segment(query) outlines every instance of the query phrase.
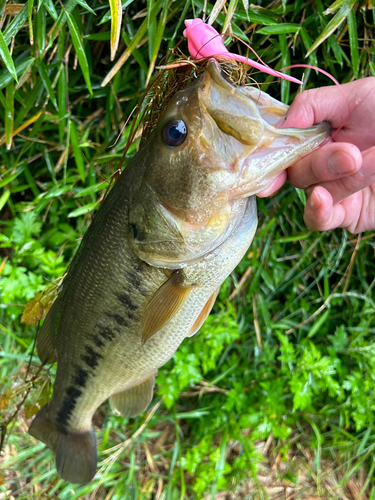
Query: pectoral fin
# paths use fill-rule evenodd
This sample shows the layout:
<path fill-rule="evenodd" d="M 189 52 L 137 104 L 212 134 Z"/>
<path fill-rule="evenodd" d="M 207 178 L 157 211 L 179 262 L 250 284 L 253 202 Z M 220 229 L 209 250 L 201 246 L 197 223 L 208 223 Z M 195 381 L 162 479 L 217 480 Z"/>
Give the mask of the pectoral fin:
<path fill-rule="evenodd" d="M 153 397 L 153 391 L 155 383 L 155 378 L 156 372 L 149 377 L 131 388 L 119 393 L 112 395 L 110 399 L 111 406 L 114 411 L 126 418 L 132 418 L 138 415 L 147 409 Z"/>
<path fill-rule="evenodd" d="M 192 288 L 192 285 L 185 285 L 182 274 L 177 271 L 159 288 L 150 301 L 144 313 L 142 323 L 142 345 L 151 337 L 170 321 L 181 308 L 186 301 Z"/>
<path fill-rule="evenodd" d="M 216 299 L 221 287 L 219 287 L 212 295 L 207 302 L 199 314 L 188 334 L 187 337 L 191 337 L 192 336 L 201 328 L 203 324 L 206 320 L 216 300 Z"/>

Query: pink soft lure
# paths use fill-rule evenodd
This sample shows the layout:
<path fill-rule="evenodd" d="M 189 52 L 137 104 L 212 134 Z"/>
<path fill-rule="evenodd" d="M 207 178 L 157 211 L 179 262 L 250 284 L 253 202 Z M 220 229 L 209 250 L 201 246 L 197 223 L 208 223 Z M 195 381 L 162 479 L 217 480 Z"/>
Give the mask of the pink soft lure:
<path fill-rule="evenodd" d="M 298 84 L 302 84 L 301 81 L 293 77 L 286 75 L 274 70 L 266 65 L 261 64 L 241 55 L 230 53 L 225 46 L 219 33 L 211 26 L 204 23 L 201 19 L 197 18 L 192 20 L 185 20 L 186 28 L 182 34 L 187 38 L 189 53 L 196 60 L 215 56 L 239 61 L 258 69 L 263 72 L 279 78 L 285 79 Z"/>

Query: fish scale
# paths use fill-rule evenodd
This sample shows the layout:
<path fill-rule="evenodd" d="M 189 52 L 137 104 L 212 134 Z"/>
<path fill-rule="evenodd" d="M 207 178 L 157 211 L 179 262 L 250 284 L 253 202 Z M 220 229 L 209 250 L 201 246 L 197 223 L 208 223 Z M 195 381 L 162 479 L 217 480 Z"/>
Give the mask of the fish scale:
<path fill-rule="evenodd" d="M 328 136 L 330 128 L 325 124 L 303 130 L 293 129 L 278 130 L 272 124 L 288 109 L 259 90 L 256 94 L 236 88 L 221 76 L 217 63 L 209 62 L 204 74 L 189 87 L 177 93 L 170 101 L 156 128 L 116 182 L 90 226 L 64 281 L 62 291 L 50 311 L 40 332 L 37 344 L 38 352 L 43 362 L 57 361 L 57 373 L 52 399 L 37 415 L 30 427 L 30 433 L 47 444 L 55 452 L 57 470 L 64 480 L 79 483 L 88 482 L 96 472 L 96 444 L 92 424 L 93 413 L 109 397 L 113 409 L 125 417 L 133 417 L 145 410 L 151 401 L 157 370 L 171 358 L 184 338 L 194 334 L 208 316 L 220 286 L 242 258 L 251 243 L 257 227 L 256 192 L 271 184 L 278 173 L 319 145 Z"/>

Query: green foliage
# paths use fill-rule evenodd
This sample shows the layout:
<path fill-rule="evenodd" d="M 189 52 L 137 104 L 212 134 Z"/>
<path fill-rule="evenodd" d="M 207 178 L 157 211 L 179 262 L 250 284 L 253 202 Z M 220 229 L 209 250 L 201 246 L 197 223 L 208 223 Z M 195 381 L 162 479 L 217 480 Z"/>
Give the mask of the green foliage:
<path fill-rule="evenodd" d="M 312 449 L 315 465 L 325 456 L 335 457 L 344 485 L 362 466 L 368 473 L 367 487 L 374 498 L 375 396 L 375 304 L 372 297 L 375 271 L 373 235 L 365 235 L 359 240 L 340 230 L 323 234 L 307 232 L 301 217 L 306 193 L 286 187 L 271 200 L 259 200 L 259 228 L 250 252 L 223 286 L 212 314 L 198 334 L 185 340 L 173 359 L 158 372 L 156 404 L 163 401 L 144 429 L 117 457 L 107 450 L 131 438 L 146 418 L 124 421 L 103 404 L 94 421 L 99 441 L 101 470 L 93 483 L 79 487 L 66 484 L 57 478 L 51 452 L 24 433 L 33 413 L 49 399 L 55 368 L 42 368 L 32 349 L 37 328 L 20 324 L 24 303 L 64 273 L 121 160 L 131 130 L 128 119 L 141 97 L 154 69 L 182 37 L 183 19 L 203 16 L 204 1 L 125 1 L 119 49 L 113 63 L 109 63 L 111 23 L 109 3 L 69 0 L 63 3 L 29 1 L 12 12 L 0 1 L 0 122 L 0 332 L 2 348 L 0 352 L 0 415 L 8 430 L 5 442 L 7 460 L 1 466 L 6 484 L 0 484 L 0 494 L 17 490 L 17 498 L 32 498 L 36 491 L 40 498 L 78 499 L 90 494 L 94 499 L 154 498 L 161 483 L 165 499 L 214 497 L 217 492 L 235 489 L 242 481 L 255 478 L 264 460 L 258 444 L 273 436 L 275 452 L 284 458 L 299 445 Z M 207 14 L 216 17 L 214 26 L 247 42 L 275 69 L 307 61 L 329 71 L 342 83 L 375 73 L 374 14 L 369 2 L 338 1 L 331 4 L 319 0 L 313 3 L 279 1 L 267 6 L 228 1 L 226 9 L 215 13 L 214 4 L 207 2 Z M 289 83 L 271 85 L 272 78 L 256 73 L 256 80 L 275 97 L 291 101 L 298 89 Z M 327 80 L 307 69 L 303 88 L 327 85 Z M 125 165 L 139 145 L 136 140 L 126 154 Z M 237 43 L 228 37 L 225 43 L 235 52 Z M 117 73 L 109 73 L 120 58 Z M 10 419 L 18 407 L 18 417 Z"/>

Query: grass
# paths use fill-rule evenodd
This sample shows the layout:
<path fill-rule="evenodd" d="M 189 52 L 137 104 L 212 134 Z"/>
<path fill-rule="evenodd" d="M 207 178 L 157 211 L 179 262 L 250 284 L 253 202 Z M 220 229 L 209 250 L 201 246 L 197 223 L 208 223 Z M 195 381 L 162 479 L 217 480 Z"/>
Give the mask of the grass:
<path fill-rule="evenodd" d="M 30 0 L 25 5 L 0 3 L 0 206 L 1 210 L 0 287 L 0 364 L 2 439 L 0 498 L 131 499 L 223 498 L 222 491 L 240 498 L 276 498 L 290 488 L 297 498 L 375 498 L 374 470 L 375 424 L 375 364 L 374 233 L 354 237 L 343 230 L 321 233 L 308 233 L 302 220 L 304 193 L 286 186 L 270 200 L 259 200 L 259 229 L 248 254 L 224 284 L 212 313 L 198 335 L 185 340 L 173 359 L 159 371 L 158 390 L 149 412 L 129 421 L 113 415 L 106 404 L 99 409 L 94 420 L 99 446 L 100 470 L 94 482 L 77 488 L 58 479 L 51 452 L 26 433 L 33 414 L 49 399 L 56 367 L 41 367 L 37 356 L 31 357 L 36 328 L 19 323 L 24 304 L 47 285 L 63 275 L 120 162 L 131 129 L 128 120 L 160 60 L 182 37 L 182 19 L 202 16 L 203 0 L 125 1 L 118 49 L 112 62 L 118 28 L 118 3 L 112 2 L 113 26 L 108 3 L 68 0 L 64 5 L 46 0 L 37 3 Z M 342 83 L 375 73 L 375 9 L 371 2 L 276 1 L 259 7 L 232 0 L 219 9 L 207 2 L 207 14 L 217 16 L 214 26 L 247 41 L 274 68 L 307 61 L 331 72 Z M 271 84 L 271 79 L 256 73 L 255 78 L 274 96 L 290 103 L 298 89 L 287 82 Z M 307 88 L 330 84 L 320 75 L 307 69 L 303 87 Z M 226 39 L 232 50 L 247 53 L 238 41 Z M 131 157 L 139 145 L 136 140 L 126 154 Z M 108 74 L 111 78 L 105 86 L 101 85 Z"/>

